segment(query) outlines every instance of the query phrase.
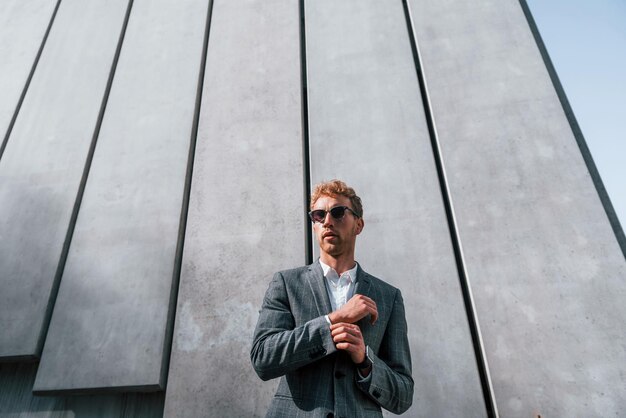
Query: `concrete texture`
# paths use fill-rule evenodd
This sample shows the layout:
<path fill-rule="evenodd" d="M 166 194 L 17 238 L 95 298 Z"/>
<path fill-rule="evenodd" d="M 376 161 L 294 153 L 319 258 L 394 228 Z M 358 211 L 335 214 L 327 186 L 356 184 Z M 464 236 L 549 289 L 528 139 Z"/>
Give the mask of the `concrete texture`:
<path fill-rule="evenodd" d="M 0 163 L 0 380 L 0 417 L 263 417 L 277 382 L 261 382 L 254 373 L 248 355 L 260 302 L 274 271 L 303 264 L 306 258 L 304 179 L 309 173 L 303 157 L 298 2 L 283 0 L 214 0 L 188 214 L 184 190 L 198 81 L 209 0 L 135 0 L 74 231 L 72 214 L 129 0 L 62 1 Z M 624 416 L 626 409 L 626 307 L 626 264 L 518 0 L 463 2 L 459 1 L 409 0 L 463 248 L 500 416 Z M 414 406 L 405 416 L 482 416 L 486 415 L 421 98 L 401 0 L 306 0 L 311 182 L 338 177 L 353 185 L 365 200 L 365 228 L 358 242 L 357 258 L 366 270 L 401 288 L 406 304 L 416 386 Z M 0 109 L 10 121 L 55 4 L 47 0 L 7 1 L 0 4 Z M 161 390 L 168 372 L 167 392 L 69 395 L 64 392 Z M 54 315 L 41 365 L 23 363 L 38 359 L 54 304 Z M 180 290 L 174 301 L 180 266 Z"/>
<path fill-rule="evenodd" d="M 127 1 L 89 2 L 66 0 L 59 8 L 54 25 L 0 162 L 0 281 L 0 359 L 37 358 L 40 353 L 49 313 L 52 308 L 57 269 L 84 167 L 127 5 Z"/>
<path fill-rule="evenodd" d="M 264 293 L 275 271 L 305 264 L 301 110 L 298 3 L 290 0 L 215 0 L 213 8 L 199 127 L 171 360 L 164 415 L 168 417 L 241 417 L 264 416 L 278 381 L 263 382 L 256 376 L 249 358 L 252 335 Z"/>
<path fill-rule="evenodd" d="M 38 0 L 26 2 L 18 0 L 7 0 L 0 3 L 0 55 L 2 59 L 0 63 L 0 144 L 4 138 L 25 86 L 55 7 L 57 0 Z"/>
<path fill-rule="evenodd" d="M 31 393 L 37 369 L 37 364 L 15 364 L 0 364 L 0 414 L 0 418 L 32 417 L 41 418 L 106 418 L 110 417 L 129 418 L 158 418 L 162 416 L 164 393 L 140 394 L 122 394 L 44 397 L 34 396 Z"/>
<path fill-rule="evenodd" d="M 440 191 L 413 58 L 402 3 L 358 0 L 338 2 L 317 0 L 306 3 L 307 51 L 311 162 L 312 183 L 337 177 L 352 185 L 363 199 L 365 228 L 357 241 L 357 260 L 365 270 L 400 288 L 404 296 L 412 354 L 415 385 L 414 403 L 406 416 L 453 416 L 478 417 L 486 414 Z"/>
<path fill-rule="evenodd" d="M 152 390 L 165 389 L 166 359 L 169 355 L 168 325 L 174 318 L 170 312 L 179 226 L 201 58 L 207 6 L 206 0 L 187 1 L 182 8 L 176 0 L 135 0 L 90 171 L 34 388 L 39 393 L 63 391 Z"/>
<path fill-rule="evenodd" d="M 449 2 L 411 0 L 411 4 L 438 129 L 465 255 L 501 416 L 623 416 L 626 410 L 626 304 L 626 264 L 518 1 Z"/>

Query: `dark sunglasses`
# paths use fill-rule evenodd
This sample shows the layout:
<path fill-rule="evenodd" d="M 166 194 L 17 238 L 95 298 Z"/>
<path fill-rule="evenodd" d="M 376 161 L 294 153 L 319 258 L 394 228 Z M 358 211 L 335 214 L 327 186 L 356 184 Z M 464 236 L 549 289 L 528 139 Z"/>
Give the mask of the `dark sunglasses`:
<path fill-rule="evenodd" d="M 355 211 L 350 208 L 346 206 L 336 206 L 328 211 L 319 209 L 308 212 L 310 218 L 312 222 L 323 223 L 326 217 L 326 213 L 330 213 L 331 217 L 336 220 L 340 220 L 345 216 L 346 211 L 350 211 L 355 217 L 359 218 L 359 215 Z"/>

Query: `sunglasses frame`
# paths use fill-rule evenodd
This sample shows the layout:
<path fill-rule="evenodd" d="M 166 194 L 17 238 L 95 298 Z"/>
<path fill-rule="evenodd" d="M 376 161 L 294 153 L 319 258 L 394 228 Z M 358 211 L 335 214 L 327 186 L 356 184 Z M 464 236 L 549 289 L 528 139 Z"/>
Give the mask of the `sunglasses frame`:
<path fill-rule="evenodd" d="M 341 220 L 344 218 L 346 211 L 350 212 L 357 218 L 361 218 L 354 210 L 347 206 L 341 205 L 339 206 L 335 206 L 327 211 L 322 209 L 318 209 L 310 211 L 308 213 L 310 220 L 314 223 L 318 222 L 319 223 L 323 223 L 326 217 L 330 212 L 332 218 L 336 220 Z M 320 211 L 325 212 L 321 221 L 316 221 L 313 217 L 313 213 Z M 343 208 L 343 214 L 339 217 L 335 217 L 332 213 L 333 209 Z"/>

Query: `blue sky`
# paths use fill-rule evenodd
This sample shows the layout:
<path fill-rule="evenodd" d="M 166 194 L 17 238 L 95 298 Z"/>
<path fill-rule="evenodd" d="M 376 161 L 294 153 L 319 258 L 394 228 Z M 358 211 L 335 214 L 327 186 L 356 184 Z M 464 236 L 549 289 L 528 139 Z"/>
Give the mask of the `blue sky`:
<path fill-rule="evenodd" d="M 526 0 L 529 6 L 559 77 L 619 218 L 622 228 L 626 228 L 626 126 L 626 31 L 626 0 Z"/>

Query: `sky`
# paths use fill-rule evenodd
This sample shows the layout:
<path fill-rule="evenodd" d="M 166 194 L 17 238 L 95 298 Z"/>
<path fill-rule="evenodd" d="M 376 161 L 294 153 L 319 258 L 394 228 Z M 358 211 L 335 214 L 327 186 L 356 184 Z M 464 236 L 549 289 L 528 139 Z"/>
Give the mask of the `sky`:
<path fill-rule="evenodd" d="M 626 229 L 626 126 L 626 30 L 626 0 L 526 0 L 575 115 L 623 229 Z"/>

